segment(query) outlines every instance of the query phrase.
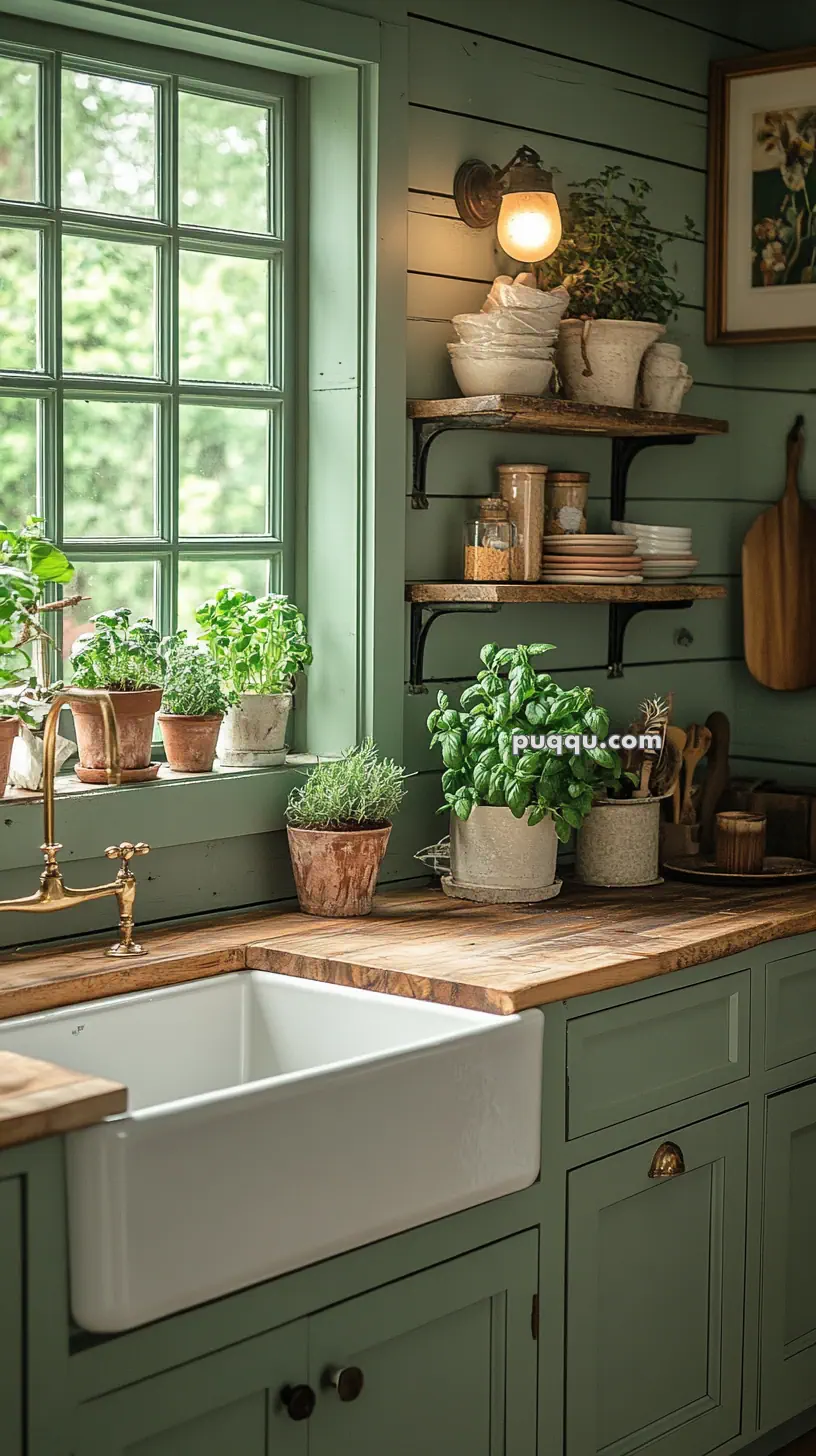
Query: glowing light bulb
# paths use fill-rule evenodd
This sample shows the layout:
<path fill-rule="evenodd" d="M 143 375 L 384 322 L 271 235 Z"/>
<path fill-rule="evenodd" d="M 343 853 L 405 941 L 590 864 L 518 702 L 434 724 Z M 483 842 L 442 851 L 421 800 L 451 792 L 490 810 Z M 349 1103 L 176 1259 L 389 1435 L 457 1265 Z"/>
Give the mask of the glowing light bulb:
<path fill-rule="evenodd" d="M 497 236 L 500 246 L 510 257 L 523 262 L 541 261 L 551 255 L 557 248 L 562 236 L 562 222 L 557 198 L 553 192 L 517 192 L 509 191 L 502 198 L 497 227 Z"/>

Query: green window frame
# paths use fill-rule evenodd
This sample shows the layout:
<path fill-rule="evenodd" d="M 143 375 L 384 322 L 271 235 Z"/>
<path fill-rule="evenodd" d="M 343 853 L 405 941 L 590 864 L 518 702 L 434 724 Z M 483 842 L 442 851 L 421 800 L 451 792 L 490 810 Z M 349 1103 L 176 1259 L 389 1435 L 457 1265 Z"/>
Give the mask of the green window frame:
<path fill-rule="evenodd" d="M 256 591 L 293 591 L 295 562 L 293 482 L 296 363 L 294 346 L 295 94 L 293 78 L 271 71 L 3 17 L 0 29 L 0 57 L 37 64 L 37 200 L 0 200 L 0 237 L 10 237 L 9 228 L 39 235 L 37 367 L 0 369 L 0 410 L 11 401 L 36 401 L 36 508 L 48 536 L 63 545 L 78 569 L 75 591 L 90 591 L 91 601 L 50 619 L 59 651 L 63 625 L 72 637 L 92 613 L 112 605 L 151 607 L 146 597 L 130 601 L 128 583 L 152 573 L 152 615 L 163 633 L 178 626 L 180 590 L 188 611 L 224 580 Z M 155 216 L 138 216 L 62 205 L 61 86 L 67 71 L 151 85 L 155 101 Z M 82 245 L 113 244 L 155 248 L 153 374 L 71 373 L 64 367 L 63 252 L 76 239 Z M 268 147 L 267 186 L 268 232 L 196 224 L 180 216 L 180 109 L 188 96 L 246 104 L 266 114 Z M 115 406 L 152 408 L 152 426 L 143 412 L 154 455 L 152 528 L 137 535 L 71 535 L 71 501 L 80 499 L 87 482 L 72 489 L 65 469 L 66 422 L 81 420 L 89 406 L 116 424 Z M 180 281 L 186 266 L 203 255 L 226 260 L 226 269 L 243 263 L 256 264 L 253 282 L 267 276 L 263 378 L 213 380 L 183 375 L 184 327 Z M 198 409 L 260 411 L 267 420 L 265 447 L 257 443 L 264 431 L 257 423 L 256 455 L 264 457 L 256 492 L 257 528 L 231 534 L 227 518 L 205 533 L 191 530 L 183 483 L 185 428 L 195 441 Z M 93 600 L 94 569 L 109 567 L 100 599 Z M 7 517 L 0 476 L 0 520 Z M 127 504 L 127 479 L 116 498 Z M 250 431 L 234 430 L 234 439 L 250 439 Z M 73 455 L 83 432 L 78 424 Z"/>

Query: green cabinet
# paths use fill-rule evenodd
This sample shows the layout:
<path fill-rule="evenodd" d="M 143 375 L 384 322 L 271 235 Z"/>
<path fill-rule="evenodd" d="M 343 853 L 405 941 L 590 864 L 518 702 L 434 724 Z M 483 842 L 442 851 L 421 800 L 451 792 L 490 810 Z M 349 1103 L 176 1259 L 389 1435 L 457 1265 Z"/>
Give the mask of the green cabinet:
<path fill-rule="evenodd" d="M 24 1328 L 23 1247 L 23 1215 L 22 1182 L 17 1178 L 0 1180 L 0 1437 L 0 1447 L 4 1456 L 24 1456 Z"/>
<path fill-rule="evenodd" d="M 663 1139 L 641 1144 L 579 1168 L 568 1175 L 566 1456 L 621 1455 L 659 1442 L 661 1456 L 699 1456 L 740 1433 L 746 1203 L 747 1109 L 739 1108 L 664 1135 L 682 1154 L 681 1171 L 662 1179 L 651 1176 L 654 1156 Z"/>
<path fill-rule="evenodd" d="M 813 1405 L 816 1388 L 816 1260 L 813 1253 L 816 1224 L 816 1081 L 770 1097 L 767 1102 L 763 1240 L 760 1403 L 762 1427 L 774 1425 Z"/>

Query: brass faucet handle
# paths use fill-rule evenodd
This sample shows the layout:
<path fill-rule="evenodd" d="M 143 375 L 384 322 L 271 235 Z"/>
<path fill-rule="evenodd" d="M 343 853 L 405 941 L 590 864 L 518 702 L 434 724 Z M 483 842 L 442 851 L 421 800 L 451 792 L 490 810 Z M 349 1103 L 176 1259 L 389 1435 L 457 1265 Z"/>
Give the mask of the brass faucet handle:
<path fill-rule="evenodd" d="M 146 842 L 133 843 L 128 841 L 123 841 L 117 846 L 111 846 L 105 849 L 105 856 L 112 860 L 120 859 L 124 867 L 128 865 L 130 860 L 136 855 L 144 855 L 149 853 L 150 847 Z"/>

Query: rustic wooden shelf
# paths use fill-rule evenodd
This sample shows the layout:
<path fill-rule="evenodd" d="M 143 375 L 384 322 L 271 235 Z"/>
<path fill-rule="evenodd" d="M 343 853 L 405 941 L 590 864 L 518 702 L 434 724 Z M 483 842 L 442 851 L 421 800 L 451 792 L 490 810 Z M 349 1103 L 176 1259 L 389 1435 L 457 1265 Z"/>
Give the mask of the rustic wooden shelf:
<path fill-rule="evenodd" d="M 426 486 L 428 456 L 431 444 L 441 434 L 454 429 L 474 429 L 604 437 L 612 439 L 611 510 L 612 519 L 624 519 L 628 470 L 639 451 L 652 445 L 691 444 L 698 436 L 719 436 L 728 432 L 728 421 L 688 415 L 577 404 L 570 401 L 544 397 L 496 394 L 476 397 L 408 401 L 407 414 L 412 423 L 413 445 L 412 507 L 424 510 L 428 505 Z"/>
<path fill-rule="evenodd" d="M 583 584 L 439 582 L 407 583 L 404 596 L 410 605 L 410 664 L 409 691 L 416 694 L 427 691 L 424 684 L 424 653 L 429 629 L 438 617 L 452 613 L 496 613 L 504 605 L 524 603 L 604 604 L 608 606 L 608 637 L 607 670 L 610 677 L 621 677 L 623 672 L 623 648 L 626 630 L 633 617 L 642 611 L 684 609 L 701 600 L 720 600 L 727 596 L 723 586 L 679 581 L 675 583 L 647 584 Z"/>

